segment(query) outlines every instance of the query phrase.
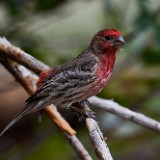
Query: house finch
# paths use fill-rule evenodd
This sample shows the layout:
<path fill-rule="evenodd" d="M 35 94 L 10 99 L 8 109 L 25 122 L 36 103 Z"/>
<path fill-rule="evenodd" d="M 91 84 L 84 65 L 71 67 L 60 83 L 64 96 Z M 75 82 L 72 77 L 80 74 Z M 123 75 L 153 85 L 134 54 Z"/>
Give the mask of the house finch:
<path fill-rule="evenodd" d="M 15 123 L 25 115 L 39 110 L 51 104 L 53 104 L 59 107 L 69 108 L 74 103 L 83 101 L 90 97 L 95 95 L 101 91 L 107 83 L 112 73 L 115 63 L 116 53 L 119 48 L 125 44 L 123 37 L 119 31 L 114 29 L 106 29 L 98 32 L 93 38 L 89 47 L 74 59 L 68 62 L 53 69 L 49 69 L 42 72 L 40 75 L 39 81 L 37 83 L 37 89 L 33 95 L 26 100 L 26 105 L 24 109 L 10 122 L 2 132 L 1 135 L 7 130 Z"/>

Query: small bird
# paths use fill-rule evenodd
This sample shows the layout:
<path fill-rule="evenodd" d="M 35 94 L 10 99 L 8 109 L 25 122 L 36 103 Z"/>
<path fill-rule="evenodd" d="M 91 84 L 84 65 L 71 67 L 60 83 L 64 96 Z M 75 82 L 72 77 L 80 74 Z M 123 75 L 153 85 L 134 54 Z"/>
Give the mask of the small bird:
<path fill-rule="evenodd" d="M 33 95 L 26 100 L 26 105 L 23 110 L 19 112 L 16 116 L 4 129 L 1 133 L 0 136 L 5 132 L 13 125 L 24 116 L 28 114 L 42 109 L 46 107 L 51 104 L 53 104 L 58 107 L 69 108 L 73 103 L 80 102 L 87 99 L 92 96 L 96 95 L 98 93 L 102 90 L 109 80 L 113 70 L 115 62 L 116 54 L 119 48 L 125 44 L 125 41 L 120 31 L 113 29 L 105 29 L 98 32 L 92 39 L 89 47 L 80 54 L 75 58 L 66 63 L 55 68 L 51 68 L 43 71 L 40 75 L 39 79 L 37 83 L 37 89 Z"/>

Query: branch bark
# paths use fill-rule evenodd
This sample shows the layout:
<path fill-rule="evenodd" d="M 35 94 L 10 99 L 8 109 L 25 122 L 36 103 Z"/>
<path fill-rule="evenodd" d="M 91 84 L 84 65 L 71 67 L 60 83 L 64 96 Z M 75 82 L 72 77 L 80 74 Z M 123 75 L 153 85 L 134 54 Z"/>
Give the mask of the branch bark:
<path fill-rule="evenodd" d="M 21 64 L 34 72 L 38 74 L 42 71 L 48 68 L 49 68 L 49 67 L 40 61 L 36 59 L 27 53 L 22 50 L 18 47 L 16 47 L 10 43 L 7 39 L 3 37 L 2 39 L 0 36 L 0 48 L 1 56 L 9 58 Z"/>
<path fill-rule="evenodd" d="M 113 159 L 110 152 L 106 142 L 104 139 L 103 135 L 97 123 L 94 119 L 88 118 L 86 118 L 86 122 L 85 120 L 88 129 L 89 131 L 90 138 L 93 144 L 94 144 L 95 152 L 96 153 L 98 158 L 101 160 L 113 160 Z"/>
<path fill-rule="evenodd" d="M 111 100 L 108 100 L 96 97 L 90 97 L 89 100 L 90 104 L 94 106 L 96 108 L 101 109 L 103 110 L 111 113 L 126 119 L 138 124 L 142 126 L 158 133 L 160 133 L 160 124 L 159 122 L 144 115 L 143 114 L 132 111 L 127 108 L 126 108 Z"/>

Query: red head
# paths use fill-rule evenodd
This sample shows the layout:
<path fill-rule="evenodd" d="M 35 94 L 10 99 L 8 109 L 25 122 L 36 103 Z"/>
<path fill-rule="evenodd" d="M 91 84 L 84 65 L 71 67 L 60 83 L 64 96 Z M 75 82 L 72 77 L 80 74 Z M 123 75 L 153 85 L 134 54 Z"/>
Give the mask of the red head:
<path fill-rule="evenodd" d="M 91 47 L 94 51 L 96 53 L 101 54 L 112 53 L 112 50 L 114 54 L 115 53 L 119 47 L 123 46 L 125 43 L 125 41 L 121 33 L 120 32 L 120 31 L 113 29 L 105 29 L 100 31 L 99 31 L 93 38 L 91 42 Z"/>

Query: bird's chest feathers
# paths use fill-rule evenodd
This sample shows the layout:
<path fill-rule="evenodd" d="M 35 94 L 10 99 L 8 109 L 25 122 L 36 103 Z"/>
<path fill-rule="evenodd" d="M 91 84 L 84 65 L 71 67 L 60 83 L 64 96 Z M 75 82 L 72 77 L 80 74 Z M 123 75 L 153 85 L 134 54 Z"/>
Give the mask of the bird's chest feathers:
<path fill-rule="evenodd" d="M 98 82 L 100 86 L 100 88 L 103 88 L 105 86 L 109 79 L 112 73 L 114 67 L 115 61 L 115 59 L 116 55 L 114 54 L 110 54 L 108 55 L 104 55 L 101 57 L 100 58 L 100 65 L 97 71 L 98 81 Z"/>

